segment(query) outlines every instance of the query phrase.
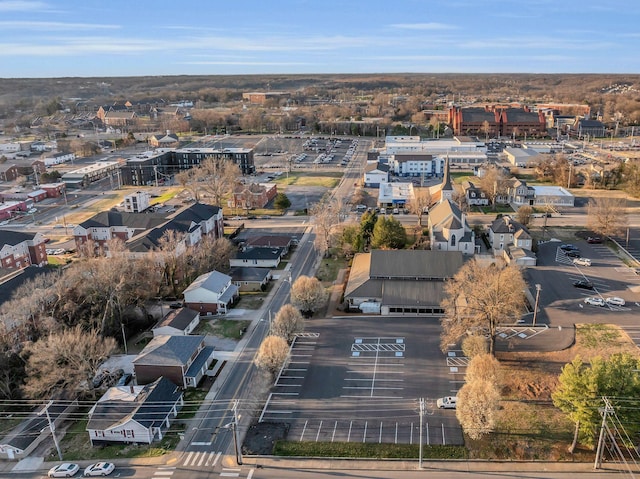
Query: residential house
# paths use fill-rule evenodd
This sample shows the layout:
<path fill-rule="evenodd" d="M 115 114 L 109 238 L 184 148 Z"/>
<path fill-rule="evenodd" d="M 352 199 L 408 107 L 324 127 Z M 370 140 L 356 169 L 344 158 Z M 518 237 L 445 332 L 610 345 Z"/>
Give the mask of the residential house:
<path fill-rule="evenodd" d="M 114 443 L 134 443 L 149 444 L 161 440 L 184 403 L 182 389 L 165 377 L 160 377 L 148 384 L 141 386 L 121 386 L 109 388 L 106 392 L 91 409 L 88 414 L 89 418 L 86 428 L 93 446 Z"/>
<path fill-rule="evenodd" d="M 268 283 L 272 278 L 271 268 L 236 267 L 231 269 L 230 274 L 232 281 L 239 289 L 239 291 L 249 291 L 253 292 L 266 290 Z"/>
<path fill-rule="evenodd" d="M 49 153 L 44 153 L 41 157 L 45 167 L 51 167 L 57 165 L 63 164 L 67 162 L 73 162 L 76 158 L 75 153 L 69 152 L 53 152 Z"/>
<path fill-rule="evenodd" d="M 0 181 L 9 182 L 16 180 L 19 175 L 18 168 L 16 164 L 12 163 L 4 163 L 0 165 Z"/>
<path fill-rule="evenodd" d="M 162 335 L 188 335 L 192 333 L 198 325 L 200 321 L 200 314 L 196 311 L 186 308 L 180 308 L 178 309 L 170 309 L 169 311 L 152 329 L 154 337 Z"/>
<path fill-rule="evenodd" d="M 189 335 L 155 335 L 133 361 L 134 371 L 136 378 L 137 384 L 142 385 L 149 384 L 164 376 L 180 388 L 196 387 L 205 374 L 214 359 L 214 348 L 204 345 L 205 336 Z"/>
<path fill-rule="evenodd" d="M 467 205 L 472 206 L 485 206 L 489 205 L 489 199 L 483 190 L 470 181 L 466 181 L 462 184 L 465 195 Z"/>
<path fill-rule="evenodd" d="M 265 248 L 270 249 L 275 248 L 281 248 L 281 257 L 287 256 L 295 239 L 291 236 L 283 235 L 260 235 L 262 236 L 249 237 L 246 242 L 246 248 Z"/>
<path fill-rule="evenodd" d="M 414 315 L 436 315 L 444 313 L 440 305 L 444 297 L 444 282 L 455 275 L 464 262 L 464 257 L 460 251 L 398 250 L 373 250 L 369 253 L 355 254 L 344 295 L 347 307 L 351 310 L 357 309 L 378 312 L 383 315 L 409 314 Z"/>
<path fill-rule="evenodd" d="M 50 404 L 31 413 L 27 413 L 25 419 L 21 421 L 17 427 L 12 430 L 0 440 L 0 458 L 10 460 L 20 460 L 28 456 L 44 441 L 50 438 L 50 427 L 49 418 L 54 426 L 59 426 L 72 413 L 77 410 L 77 402 L 59 401 L 52 401 Z"/>
<path fill-rule="evenodd" d="M 202 314 L 226 314 L 235 300 L 239 297 L 238 288 L 235 284 L 232 284 L 231 277 L 217 271 L 211 271 L 200 276 L 184 290 L 184 305 L 189 308 Z"/>
<path fill-rule="evenodd" d="M 31 265 L 42 267 L 48 264 L 46 249 L 45 237 L 39 232 L 32 233 L 13 231 L 4 229 L 0 229 L 0 268 L 24 268 Z"/>
<path fill-rule="evenodd" d="M 489 228 L 489 240 L 495 256 L 503 256 L 507 262 L 515 261 L 516 264 L 523 266 L 535 266 L 537 260 L 536 256 L 533 252 L 533 239 L 526 227 L 514 220 L 508 215 L 503 215 L 492 222 Z"/>
<path fill-rule="evenodd" d="M 244 248 L 241 251 L 237 252 L 235 258 L 230 258 L 230 267 L 248 267 L 271 268 L 277 268 L 281 261 L 282 255 L 282 249 L 275 247 L 273 248 Z"/>
<path fill-rule="evenodd" d="M 245 210 L 249 210 L 257 208 L 263 208 L 277 196 L 277 185 L 274 183 L 252 183 L 246 184 L 240 183 L 235 185 L 232 194 L 232 198 L 229 202 L 229 206 L 233 208 L 237 208 Z"/>
<path fill-rule="evenodd" d="M 179 145 L 179 139 L 178 135 L 167 130 L 165 134 L 155 134 L 149 137 L 149 145 L 154 148 L 177 148 Z"/>
<path fill-rule="evenodd" d="M 430 237 L 431 249 L 442 251 L 459 251 L 466 255 L 473 255 L 476 249 L 475 244 L 475 233 L 470 227 L 466 219 L 466 216 L 455 203 L 447 199 L 442 201 L 430 209 L 428 217 L 428 225 Z"/>
<path fill-rule="evenodd" d="M 379 187 L 381 183 L 389 183 L 389 165 L 378 162 L 366 164 L 364 175 L 364 187 L 370 187 L 375 188 Z"/>

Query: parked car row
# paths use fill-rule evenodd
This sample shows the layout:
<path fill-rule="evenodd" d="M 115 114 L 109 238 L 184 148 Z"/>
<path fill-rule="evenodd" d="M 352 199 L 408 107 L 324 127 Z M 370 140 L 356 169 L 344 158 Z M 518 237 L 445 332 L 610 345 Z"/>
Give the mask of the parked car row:
<path fill-rule="evenodd" d="M 115 466 L 113 463 L 105 462 L 97 462 L 99 463 L 92 464 L 85 468 L 83 475 L 86 477 L 95 476 L 108 476 L 115 470 Z M 79 465 L 74 463 L 63 463 L 51 468 L 48 472 L 48 477 L 65 477 L 65 478 L 74 476 L 80 469 Z"/>
<path fill-rule="evenodd" d="M 599 297 L 588 297 L 584 299 L 584 303 L 591 305 L 598 306 L 612 305 L 615 306 L 625 306 L 626 302 L 623 298 L 617 297 L 609 297 L 605 298 Z"/>

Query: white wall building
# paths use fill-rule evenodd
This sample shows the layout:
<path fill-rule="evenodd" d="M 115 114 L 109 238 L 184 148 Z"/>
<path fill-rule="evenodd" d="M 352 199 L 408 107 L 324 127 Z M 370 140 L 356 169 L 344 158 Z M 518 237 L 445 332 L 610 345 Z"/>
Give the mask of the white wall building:
<path fill-rule="evenodd" d="M 137 191 L 124 197 L 124 207 L 126 212 L 137 213 L 141 212 L 149 208 L 150 204 L 150 194 L 146 192 Z"/>
<path fill-rule="evenodd" d="M 379 189 L 378 205 L 381 207 L 403 207 L 408 202 L 414 198 L 413 183 L 406 183 L 394 182 L 392 183 L 381 183 Z"/>

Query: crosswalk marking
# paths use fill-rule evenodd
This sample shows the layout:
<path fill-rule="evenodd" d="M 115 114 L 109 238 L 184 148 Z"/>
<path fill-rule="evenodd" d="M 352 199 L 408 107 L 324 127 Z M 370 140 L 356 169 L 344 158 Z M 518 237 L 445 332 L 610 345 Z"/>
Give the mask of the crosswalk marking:
<path fill-rule="evenodd" d="M 189 465 L 191 460 L 195 453 L 196 452 L 193 451 L 189 452 L 185 461 L 184 460 L 184 465 L 187 466 Z"/>

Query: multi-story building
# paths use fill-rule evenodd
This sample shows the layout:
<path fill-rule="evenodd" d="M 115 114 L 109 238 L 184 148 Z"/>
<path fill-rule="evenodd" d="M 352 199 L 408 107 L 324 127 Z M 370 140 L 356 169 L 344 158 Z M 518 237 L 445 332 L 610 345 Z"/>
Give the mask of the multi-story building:
<path fill-rule="evenodd" d="M 43 267 L 48 263 L 46 251 L 45 237 L 40 233 L 30 233 L 6 230 L 0 230 L 0 267 L 5 268 L 24 268 L 31 265 Z"/>
<path fill-rule="evenodd" d="M 449 111 L 449 123 L 452 127 L 455 135 L 479 135 L 483 137 L 525 136 L 533 137 L 546 136 L 546 119 L 543 111 L 533 112 L 528 107 L 518 108 L 506 107 L 499 105 L 494 106 L 476 107 L 468 107 L 464 108 L 456 106 L 451 107 Z"/>

